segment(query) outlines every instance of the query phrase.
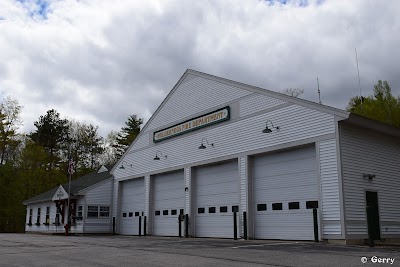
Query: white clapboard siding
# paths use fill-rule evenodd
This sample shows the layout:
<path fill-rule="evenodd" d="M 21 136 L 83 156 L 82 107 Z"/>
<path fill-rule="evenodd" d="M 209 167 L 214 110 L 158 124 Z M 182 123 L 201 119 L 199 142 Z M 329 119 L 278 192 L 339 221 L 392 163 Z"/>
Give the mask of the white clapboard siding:
<path fill-rule="evenodd" d="M 336 145 L 336 139 L 324 141 L 319 143 L 320 186 L 321 198 L 320 211 L 322 208 L 322 213 L 323 235 L 338 235 L 342 234 L 341 229 L 340 202 L 339 188 L 338 167 Z"/>
<path fill-rule="evenodd" d="M 153 132 L 147 131 L 140 133 L 140 135 L 134 141 L 132 148 L 129 149 L 132 151 L 136 150 L 141 149 L 149 145 L 151 136 L 150 134 Z"/>
<path fill-rule="evenodd" d="M 239 103 L 240 105 L 240 115 L 241 117 L 245 116 L 274 107 L 283 104 L 288 103 L 286 102 L 281 100 L 256 93 L 253 93 L 252 95 L 242 98 Z"/>
<path fill-rule="evenodd" d="M 111 196 L 112 198 L 111 190 L 112 180 L 110 179 L 106 181 L 108 182 L 104 182 L 99 185 L 92 188 L 86 192 L 86 204 L 90 205 L 91 204 L 98 204 L 111 205 Z"/>
<path fill-rule="evenodd" d="M 85 233 L 111 233 L 111 228 L 110 219 L 108 218 L 86 218 L 85 223 Z"/>
<path fill-rule="evenodd" d="M 381 231 L 381 237 L 386 238 L 393 236 L 398 237 L 400 225 L 400 152 L 400 143 L 396 138 L 377 133 L 343 123 L 339 125 L 340 129 L 341 152 L 343 175 L 345 206 L 345 213 L 347 229 L 347 234 L 359 235 L 365 238 L 367 235 L 366 210 L 365 201 L 365 191 L 378 191 L 378 200 Z M 374 174 L 375 178 L 371 180 L 363 179 L 362 173 Z"/>
<path fill-rule="evenodd" d="M 139 235 L 139 217 L 142 222 L 142 226 L 141 233 L 143 233 L 143 220 L 145 205 L 145 197 L 144 182 L 144 178 L 136 178 L 138 179 L 133 179 L 122 182 L 121 189 L 121 211 L 122 215 L 121 220 L 121 229 L 120 234 L 125 235 Z"/>
<path fill-rule="evenodd" d="M 339 234 L 342 232 L 342 228 L 340 223 L 336 222 L 333 223 L 328 221 L 324 221 L 322 227 L 323 233 L 324 233 L 322 238 L 327 239 L 329 239 L 329 236 L 327 235 Z"/>
<path fill-rule="evenodd" d="M 195 207 L 194 211 L 195 215 L 195 237 L 212 237 L 229 238 L 233 237 L 233 219 L 232 206 L 239 206 L 240 190 L 240 182 L 238 172 L 238 163 L 236 160 L 230 162 L 195 168 L 194 186 L 195 190 Z M 227 212 L 220 212 L 220 207 L 224 207 L 227 206 Z M 215 213 L 209 213 L 209 207 L 215 208 Z M 198 208 L 204 208 L 205 213 L 198 213 Z"/>
<path fill-rule="evenodd" d="M 97 205 L 106 206 L 110 207 L 110 218 L 85 218 L 85 233 L 109 233 L 112 231 L 111 216 L 112 213 L 111 208 L 111 204 L 112 190 L 111 192 L 112 180 L 110 179 L 106 181 L 94 186 L 87 191 L 85 195 L 86 201 L 86 207 L 92 205 L 96 206 Z"/>
<path fill-rule="evenodd" d="M 200 77 L 195 77 L 186 82 L 180 84 L 180 85 L 167 100 L 161 108 L 158 113 L 148 124 L 145 130 L 150 131 L 164 126 L 192 115 L 247 95 L 252 93 L 249 91 Z"/>
<path fill-rule="evenodd" d="M 241 120 L 233 121 L 213 127 L 207 128 L 200 132 L 196 131 L 191 134 L 186 134 L 157 144 L 147 149 L 140 150 L 126 155 L 123 160 L 133 164 L 132 168 L 125 168 L 124 170 L 117 168 L 114 171 L 115 180 L 132 175 L 137 175 L 165 168 L 169 168 L 225 156 L 249 151 L 300 140 L 335 133 L 333 115 L 331 115 L 296 105 L 290 106 Z M 261 133 L 265 126 L 265 122 L 269 119 L 273 120 L 275 126 L 280 126 L 280 130 L 267 134 Z M 202 150 L 197 149 L 201 143 L 202 138 L 207 138 L 209 142 L 214 143 L 214 147 Z M 167 158 L 162 157 L 158 162 L 153 160 L 157 151 L 161 151 Z"/>
<path fill-rule="evenodd" d="M 156 116 L 149 121 L 138 138 L 134 142 L 129 151 L 134 151 L 145 147 L 149 145 L 149 141 L 152 137 L 153 130 L 157 128 L 164 127 L 175 122 L 194 115 L 195 114 L 241 97 L 251 94 L 250 91 L 227 85 L 203 78 L 189 75 L 191 77 L 184 80 L 176 89 L 161 108 Z M 267 101 L 272 105 L 273 101 Z M 253 101 L 249 100 L 245 103 Z"/>
<path fill-rule="evenodd" d="M 86 204 L 89 205 L 94 204 L 111 205 L 111 196 L 112 198 L 111 189 L 112 181 L 111 179 L 107 180 L 107 181 L 93 187 L 89 190 L 87 191 L 85 195 L 86 199 Z"/>
<path fill-rule="evenodd" d="M 308 146 L 299 148 L 292 150 L 255 156 L 252 162 L 253 186 L 254 233 L 256 238 L 269 239 L 314 240 L 313 214 L 311 209 L 306 209 L 306 201 L 318 201 L 317 168 L 315 146 Z M 301 209 L 293 210 L 288 210 L 288 202 L 299 202 Z M 272 210 L 272 203 L 282 203 L 282 210 Z M 267 204 L 267 210 L 257 210 L 257 204 Z"/>

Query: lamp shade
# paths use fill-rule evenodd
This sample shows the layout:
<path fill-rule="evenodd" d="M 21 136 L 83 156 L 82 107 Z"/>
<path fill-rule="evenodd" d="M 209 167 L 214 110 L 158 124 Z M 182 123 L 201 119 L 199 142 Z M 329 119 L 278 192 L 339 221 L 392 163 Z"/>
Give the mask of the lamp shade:
<path fill-rule="evenodd" d="M 273 131 L 266 126 L 266 128 L 261 132 L 264 133 L 270 133 Z"/>
<path fill-rule="evenodd" d="M 202 143 L 199 147 L 199 149 L 206 149 L 206 146 Z"/>

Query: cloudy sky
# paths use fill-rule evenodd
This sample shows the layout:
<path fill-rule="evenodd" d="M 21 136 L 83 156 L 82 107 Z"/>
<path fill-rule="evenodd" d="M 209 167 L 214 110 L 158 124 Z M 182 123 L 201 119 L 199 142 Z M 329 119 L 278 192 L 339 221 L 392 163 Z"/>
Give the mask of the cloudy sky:
<path fill-rule="evenodd" d="M 54 108 L 64 117 L 98 125 L 103 136 L 112 130 L 119 130 L 129 115 L 134 114 L 147 120 L 181 76 L 188 68 L 279 92 L 287 88 L 299 88 L 305 91 L 301 98 L 318 102 L 316 77 L 319 78 L 323 104 L 345 109 L 349 99 L 359 93 L 355 52 L 357 47 L 362 92 L 364 96 L 372 94 L 373 85 L 380 79 L 389 81 L 395 96 L 400 95 L 400 1 L 390 0 L 371 1 L 361 0 L 268 1 L 250 0 L 169 1 L 85 0 L 0 0 L 0 98 L 9 97 L 18 100 L 23 107 L 22 114 L 23 124 L 21 131 L 28 132 L 34 129 L 33 123 L 48 110 Z"/>

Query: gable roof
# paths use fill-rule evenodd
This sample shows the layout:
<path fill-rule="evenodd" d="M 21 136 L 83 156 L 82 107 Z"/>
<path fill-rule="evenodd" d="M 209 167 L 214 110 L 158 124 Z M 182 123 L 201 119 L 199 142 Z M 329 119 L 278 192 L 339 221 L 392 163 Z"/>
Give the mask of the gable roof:
<path fill-rule="evenodd" d="M 100 168 L 101 172 L 97 171 L 91 173 L 83 176 L 71 181 L 71 196 L 80 194 L 79 192 L 89 187 L 108 179 L 112 177 L 109 170 L 114 166 L 106 166 L 107 170 L 105 172 L 103 168 Z M 35 203 L 40 202 L 48 201 L 52 201 L 52 198 L 56 192 L 59 187 L 58 186 L 54 188 L 24 201 L 23 204 L 26 205 Z M 64 183 L 66 184 L 62 184 L 63 188 L 68 192 L 68 183 Z"/>
<path fill-rule="evenodd" d="M 156 116 L 174 93 L 180 86 L 184 82 L 187 77 L 191 77 L 193 76 L 202 78 L 238 88 L 251 92 L 256 93 L 281 100 L 291 103 L 306 107 L 326 113 L 337 115 L 344 119 L 348 118 L 350 113 L 344 110 L 328 106 L 299 98 L 292 97 L 285 94 L 246 84 L 224 78 L 205 73 L 190 69 L 187 69 L 172 89 L 167 95 L 147 122 L 142 129 L 139 134 L 126 150 L 125 152 L 110 172 L 113 173 L 114 169 L 122 162 L 125 156 L 130 150 L 131 148 L 152 122 Z"/>

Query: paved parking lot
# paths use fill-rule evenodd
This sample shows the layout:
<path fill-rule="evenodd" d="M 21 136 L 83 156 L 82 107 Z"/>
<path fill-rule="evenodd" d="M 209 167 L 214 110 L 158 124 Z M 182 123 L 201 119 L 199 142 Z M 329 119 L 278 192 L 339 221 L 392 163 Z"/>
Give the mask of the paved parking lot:
<path fill-rule="evenodd" d="M 373 248 L 357 246 L 345 246 L 321 244 L 317 244 L 310 242 L 297 242 L 254 240 L 236 240 L 219 239 L 140 237 L 116 236 L 58 236 L 27 234 L 0 234 L 0 266 L 90 266 L 229 266 L 277 266 L 281 267 L 304 266 L 400 266 L 400 247 L 377 247 Z M 364 265 L 361 261 L 361 257 L 367 257 L 367 261 Z M 378 260 L 386 262 L 379 264 Z"/>

